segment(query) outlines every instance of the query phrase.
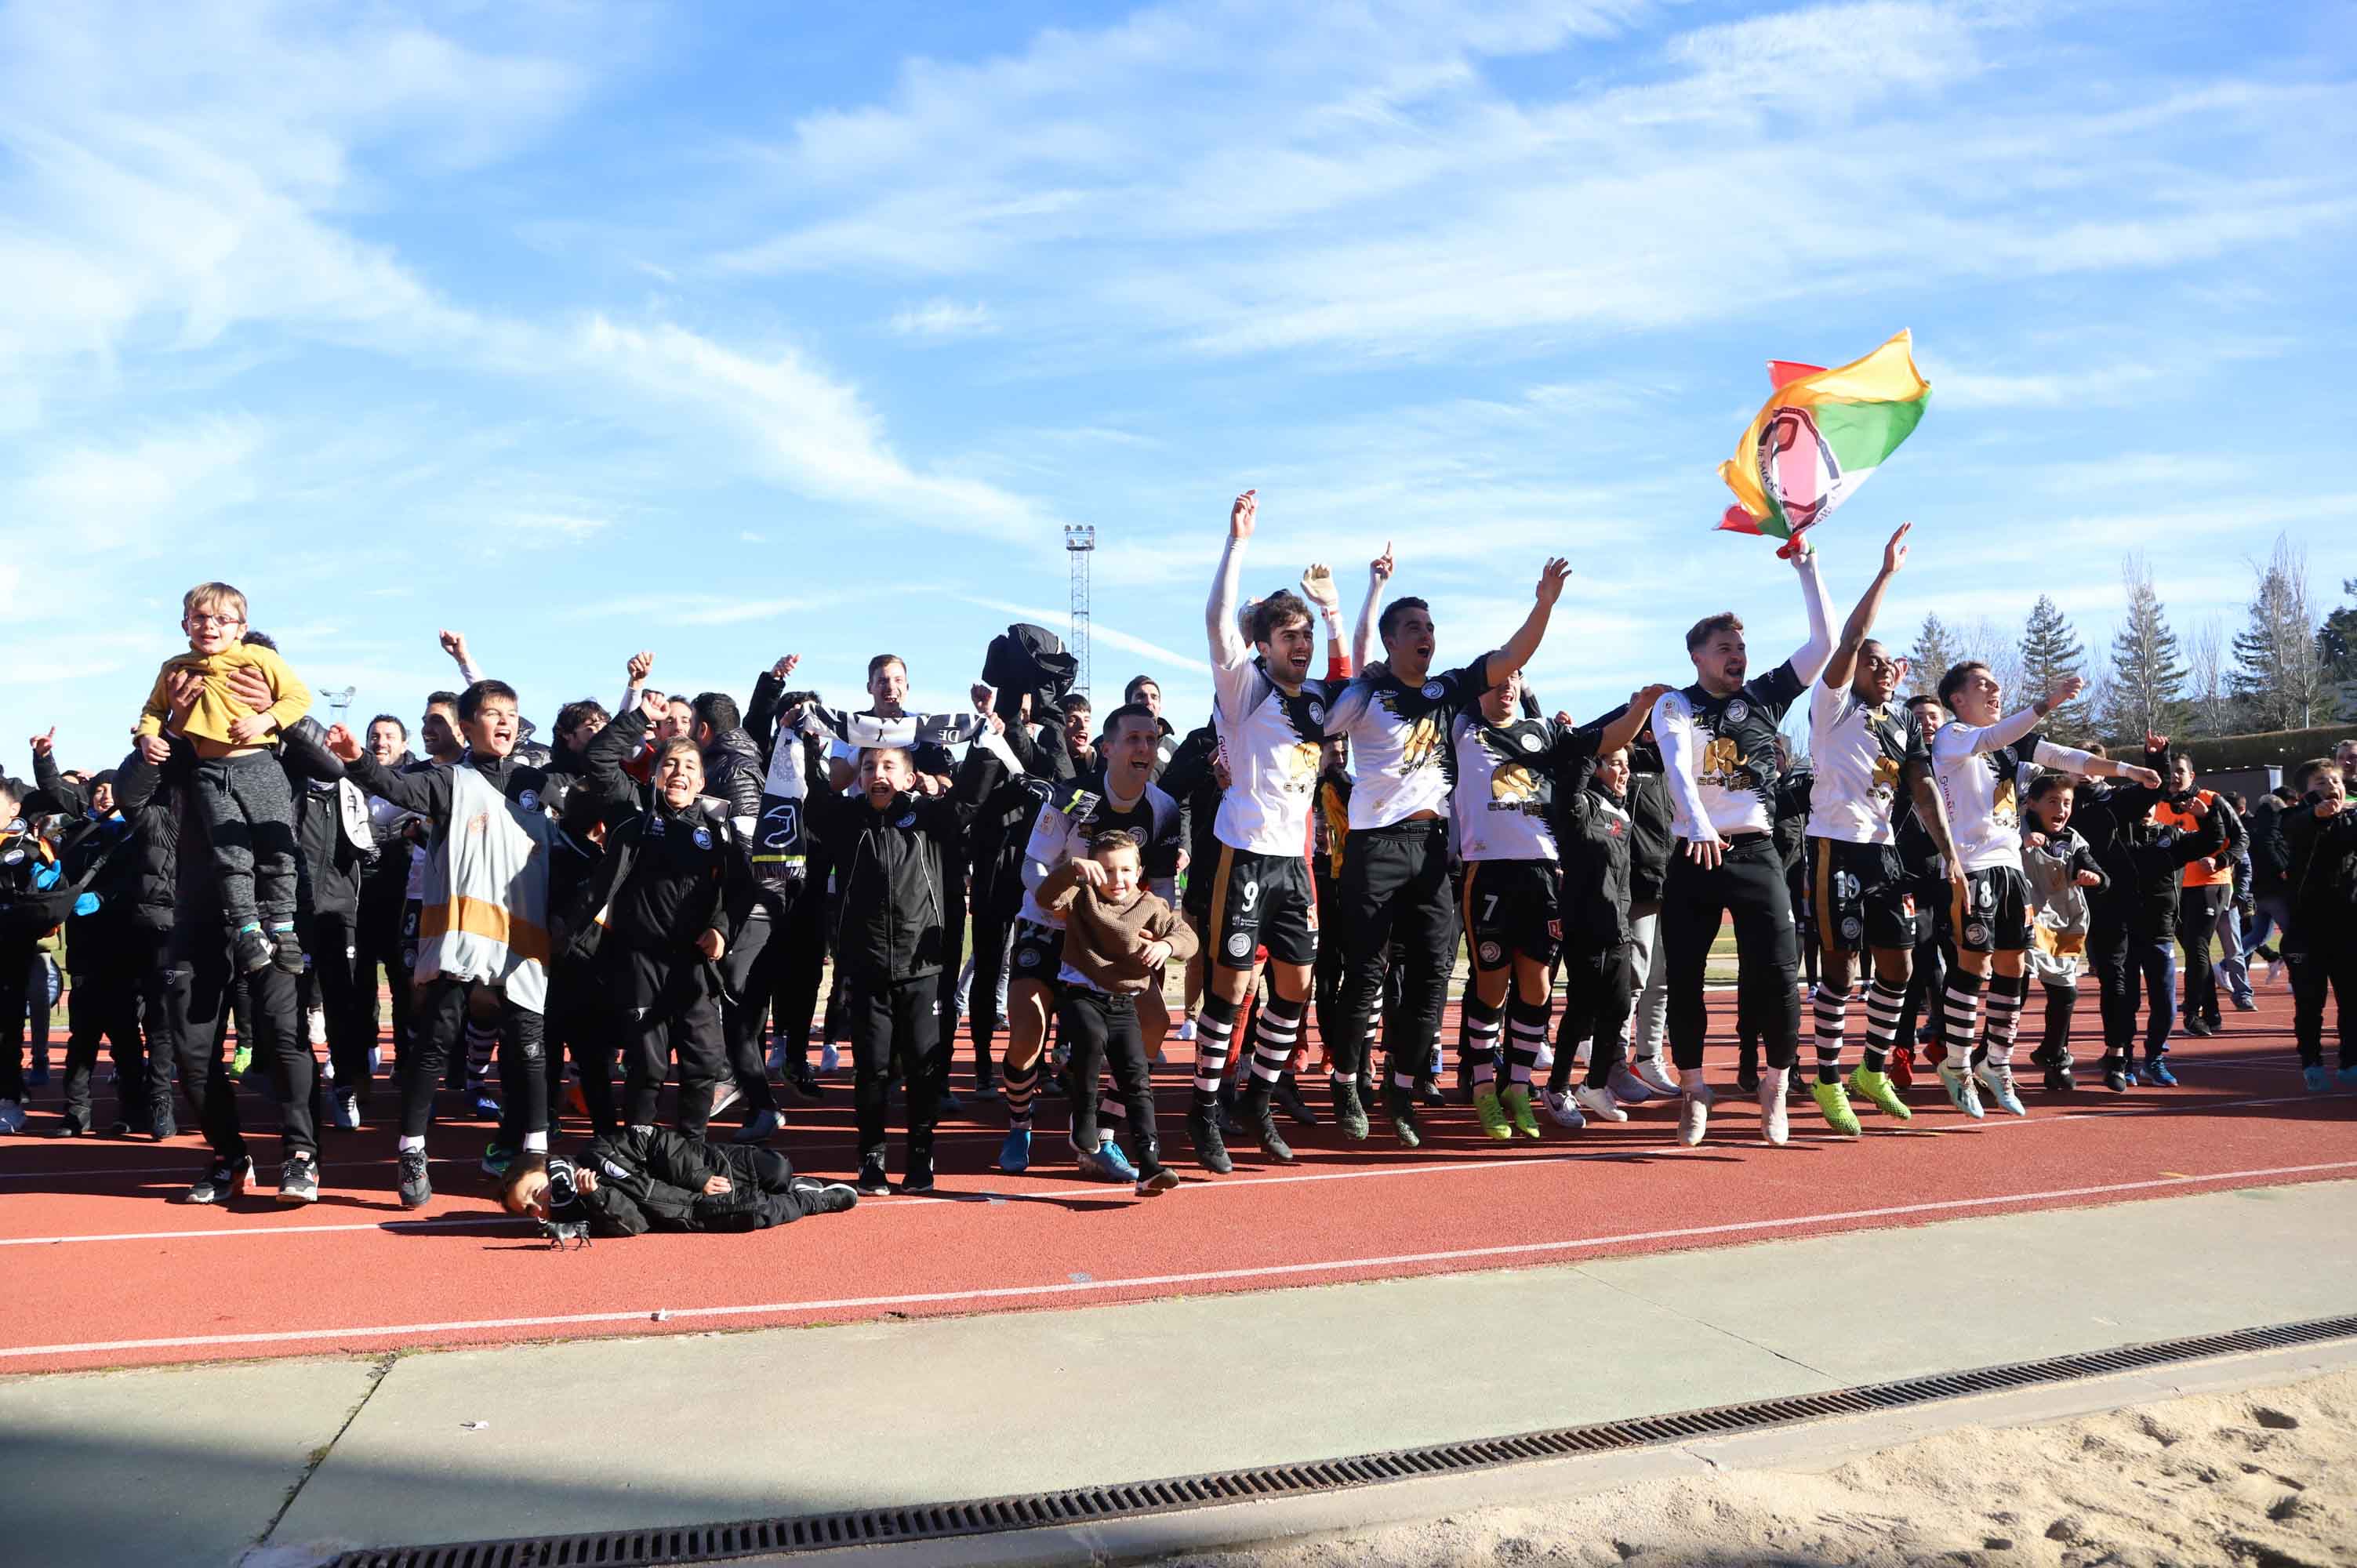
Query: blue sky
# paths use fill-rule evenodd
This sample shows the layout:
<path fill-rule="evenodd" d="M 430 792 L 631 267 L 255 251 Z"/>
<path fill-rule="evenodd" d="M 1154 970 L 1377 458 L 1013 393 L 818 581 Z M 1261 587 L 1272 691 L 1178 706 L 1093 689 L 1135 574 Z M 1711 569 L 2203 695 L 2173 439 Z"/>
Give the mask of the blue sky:
<path fill-rule="evenodd" d="M 1727 498 L 1716 477 L 1777 357 L 1838 363 L 1910 327 L 1934 397 L 1922 429 L 1822 537 L 1836 604 L 1855 597 L 1889 527 L 1913 518 L 1916 555 L 1884 622 L 1906 638 L 1927 608 L 2011 634 L 2042 586 L 2100 646 L 2120 605 L 2122 553 L 2144 549 L 2179 629 L 2234 622 L 2276 532 L 2305 547 L 2323 607 L 2357 567 L 2347 391 L 2357 249 L 2357 12 L 2347 6 L 1856 4 L 1758 9 L 1708 4 L 1016 6 L 253 5 L 201 4 L 0 5 L 0 583 L 12 773 L 27 736 L 55 722 L 70 763 L 113 760 L 194 581 L 233 581 L 313 684 L 407 716 L 450 675 L 434 632 L 456 626 L 539 717 L 582 693 L 613 700 L 630 651 L 655 649 L 659 686 L 735 690 L 786 650 L 829 695 L 854 695 L 868 652 L 901 651 L 928 705 L 957 703 L 995 629 L 1062 613 L 1065 522 L 1094 523 L 1097 686 L 1151 671 L 1183 720 L 1208 702 L 1200 608 L 1232 492 L 1257 484 L 1265 503 L 1248 585 L 1263 591 L 1326 558 L 1354 601 L 1367 556 L 1394 540 L 1403 590 L 1432 599 L 1450 662 L 1501 639 L 1550 552 L 1578 569 L 1533 676 L 1551 702 L 1592 712 L 1649 679 L 1688 679 L 1679 631 L 1732 604 L 1772 658 L 1802 631 L 1792 579 L 1763 542 L 1709 532 Z"/>

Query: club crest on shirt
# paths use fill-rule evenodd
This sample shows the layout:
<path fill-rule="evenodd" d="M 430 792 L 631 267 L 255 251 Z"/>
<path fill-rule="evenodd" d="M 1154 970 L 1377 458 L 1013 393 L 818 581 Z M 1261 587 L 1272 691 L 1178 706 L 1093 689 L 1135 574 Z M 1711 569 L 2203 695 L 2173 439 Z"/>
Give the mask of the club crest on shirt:
<path fill-rule="evenodd" d="M 1427 700 L 1437 701 L 1444 695 L 1446 689 L 1442 682 L 1436 679 L 1426 682 L 1421 689 L 1421 694 Z"/>
<path fill-rule="evenodd" d="M 916 814 L 912 811 L 903 815 L 894 825 L 904 830 L 915 827 L 916 820 Z"/>
<path fill-rule="evenodd" d="M 1539 736 L 1534 733 L 1525 733 L 1519 737 L 1520 748 L 1528 753 L 1536 753 L 1542 749 L 1544 743 Z"/>
<path fill-rule="evenodd" d="M 1739 697 L 1730 701 L 1724 710 L 1724 721 L 1729 724 L 1741 724 L 1750 716 L 1751 710 L 1747 701 Z"/>
<path fill-rule="evenodd" d="M 1231 956 L 1242 958 L 1251 952 L 1254 945 L 1251 936 L 1247 933 L 1239 931 L 1232 934 L 1226 940 L 1226 950 Z"/>
<path fill-rule="evenodd" d="M 1322 703 L 1314 700 L 1307 705 L 1307 714 L 1309 720 L 1313 725 L 1322 725 L 1325 715 L 1325 710 Z"/>
<path fill-rule="evenodd" d="M 699 827 L 693 832 L 693 843 L 698 850 L 708 850 L 712 844 L 712 837 L 708 830 Z"/>
<path fill-rule="evenodd" d="M 1500 943 L 1494 940 L 1487 940 L 1480 944 L 1480 956 L 1483 964 L 1495 966 L 1502 959 L 1502 950 Z"/>
<path fill-rule="evenodd" d="M 528 811 L 537 809 L 540 803 L 540 796 L 536 790 L 526 789 L 519 793 L 516 802 L 520 808 Z"/>

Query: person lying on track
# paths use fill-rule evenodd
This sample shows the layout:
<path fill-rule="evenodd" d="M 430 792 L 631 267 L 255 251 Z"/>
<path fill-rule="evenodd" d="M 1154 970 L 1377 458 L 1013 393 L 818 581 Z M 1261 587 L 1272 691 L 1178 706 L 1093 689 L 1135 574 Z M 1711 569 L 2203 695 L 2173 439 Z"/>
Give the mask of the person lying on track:
<path fill-rule="evenodd" d="M 661 1127 L 634 1126 L 615 1136 L 594 1139 L 577 1159 L 523 1155 L 512 1164 L 503 1185 L 502 1202 L 509 1213 L 541 1220 L 559 1240 L 575 1235 L 629 1237 L 652 1230 L 689 1232 L 743 1232 L 783 1225 L 808 1215 L 842 1212 L 855 1207 L 858 1197 L 851 1186 L 796 1176 L 783 1155 L 760 1145 L 716 1144 Z"/>

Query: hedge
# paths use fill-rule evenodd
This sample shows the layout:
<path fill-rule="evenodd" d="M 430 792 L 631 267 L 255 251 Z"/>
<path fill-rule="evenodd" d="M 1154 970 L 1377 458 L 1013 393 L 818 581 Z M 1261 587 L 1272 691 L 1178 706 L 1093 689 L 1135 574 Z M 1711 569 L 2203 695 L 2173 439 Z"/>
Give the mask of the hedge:
<path fill-rule="evenodd" d="M 2184 744 L 2204 774 L 2276 765 L 2287 769 L 2309 758 L 2330 756 L 2337 741 L 2357 735 L 2357 723 L 2344 723 L 2333 726 L 2212 737 L 2186 737 Z"/>

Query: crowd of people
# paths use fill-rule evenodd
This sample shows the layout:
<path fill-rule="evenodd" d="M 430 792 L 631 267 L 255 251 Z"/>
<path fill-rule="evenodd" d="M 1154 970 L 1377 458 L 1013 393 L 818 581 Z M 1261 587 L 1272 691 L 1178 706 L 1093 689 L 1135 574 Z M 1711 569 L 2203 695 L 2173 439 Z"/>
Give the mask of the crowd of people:
<path fill-rule="evenodd" d="M 1546 714 L 1523 676 L 1550 633 L 1570 570 L 1552 559 L 1504 646 L 1444 667 L 1429 604 L 1391 592 L 1391 549 L 1373 560 L 1351 635 L 1327 567 L 1258 598 L 1243 589 L 1258 500 L 1236 498 L 1205 615 L 1214 711 L 1181 734 L 1146 675 L 1099 717 L 1050 637 L 1010 627 L 957 713 L 911 712 L 907 662 L 877 652 L 856 710 L 792 686 L 793 655 L 758 675 L 748 699 L 655 691 L 651 653 L 631 658 L 619 703 L 566 702 L 541 743 L 512 687 L 476 668 L 463 635 L 441 634 L 461 682 L 427 696 L 422 717 L 321 725 L 304 682 L 228 584 L 200 584 L 183 603 L 188 650 L 162 668 L 116 767 L 71 772 L 35 736 L 31 780 L 0 779 L 0 1132 L 27 1132 L 25 1025 L 38 1020 L 30 1075 L 46 1083 L 55 938 L 70 978 L 60 1136 L 89 1136 L 100 1044 L 113 1051 L 115 1134 L 168 1138 L 192 1112 L 210 1154 L 187 1200 L 225 1202 L 255 1182 L 234 1079 L 258 1066 L 279 1109 L 281 1201 L 317 1197 L 322 1133 L 397 1119 L 399 1201 L 430 1201 L 427 1139 L 439 1108 L 497 1122 L 481 1161 L 509 1207 L 565 1234 L 763 1228 L 895 1190 L 888 1125 L 899 1106 L 899 1191 L 931 1189 L 938 1122 L 1003 1101 L 1002 1171 L 1028 1170 L 1040 1098 L 1064 1098 L 1075 1166 L 1148 1198 L 1178 1185 L 1151 1077 L 1173 1041 L 1193 1046 L 1184 1158 L 1224 1175 L 1232 1136 L 1293 1164 L 1278 1118 L 1415 1147 L 1452 1090 L 1501 1143 L 1661 1107 L 1696 1144 L 1722 1092 L 1706 1068 L 1707 971 L 1731 922 L 1738 1085 L 1774 1145 L 1803 1088 L 1833 1134 L 1857 1135 L 1861 1113 L 1907 1121 L 1919 1068 L 1961 1115 L 2030 1113 L 2013 1058 L 2037 983 L 2039 1094 L 2175 1083 L 2169 1042 L 2254 1007 L 2254 960 L 2289 983 L 2307 1086 L 2357 1086 L 2357 817 L 2348 810 L 2357 742 L 2300 765 L 2256 802 L 2200 787 L 2196 758 L 2155 734 L 2120 757 L 2046 731 L 2078 680 L 2012 702 L 1986 664 L 1958 663 L 1924 693 L 1872 629 L 1908 552 L 1903 526 L 1839 626 L 1807 536 L 1789 553 L 1811 634 L 1786 660 L 1755 675 L 1738 615 L 1711 615 L 1685 633 L 1691 680 L 1649 686 L 1587 723 Z M 791 1104 L 822 1100 L 848 1045 L 858 1160 L 848 1182 L 803 1176 L 772 1146 Z M 2104 1054 L 2083 1065 L 2070 1046 L 2082 975 L 2097 990 Z M 569 1111 L 593 1136 L 569 1155 L 551 1144 Z M 1781 726 L 1803 702 L 1808 747 L 1796 763 Z M 1469 961 L 1454 1039 L 1442 1033 L 1460 957 Z M 2338 1000 L 2338 1062 L 2324 1059 L 2327 1002 Z M 710 1120 L 734 1104 L 741 1124 L 716 1142 Z"/>

